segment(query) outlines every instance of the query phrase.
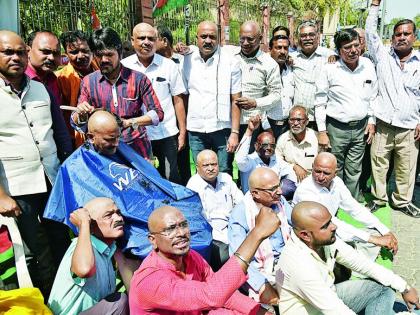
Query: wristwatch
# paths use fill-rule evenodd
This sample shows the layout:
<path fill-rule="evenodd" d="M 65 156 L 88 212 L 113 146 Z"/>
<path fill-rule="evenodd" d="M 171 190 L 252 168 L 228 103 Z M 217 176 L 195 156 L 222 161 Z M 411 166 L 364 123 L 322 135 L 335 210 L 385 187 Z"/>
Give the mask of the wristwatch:
<path fill-rule="evenodd" d="M 138 122 L 134 119 L 136 118 L 132 118 L 131 120 L 130 118 L 130 124 L 132 129 L 134 130 L 138 130 L 139 126 Z"/>

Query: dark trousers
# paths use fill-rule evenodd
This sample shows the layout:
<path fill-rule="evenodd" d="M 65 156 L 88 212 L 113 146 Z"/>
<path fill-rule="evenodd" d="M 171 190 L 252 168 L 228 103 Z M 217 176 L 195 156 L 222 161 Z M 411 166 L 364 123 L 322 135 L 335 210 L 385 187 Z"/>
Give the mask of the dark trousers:
<path fill-rule="evenodd" d="M 21 208 L 22 214 L 17 217 L 17 224 L 23 241 L 25 245 L 25 254 L 30 275 L 33 282 L 34 286 L 39 288 L 46 299 L 48 298 L 58 267 L 70 243 L 69 229 L 64 224 L 43 218 L 43 212 L 49 196 L 49 192 L 36 194 L 17 196 L 13 197 Z"/>
<path fill-rule="evenodd" d="M 268 118 L 268 121 L 270 125 L 272 131 L 276 141 L 276 143 L 280 135 L 287 131 L 289 128 L 287 121 L 287 119 L 286 119 L 282 121 L 281 120 L 282 124 L 279 124 L 279 122 L 270 118 Z"/>
<path fill-rule="evenodd" d="M 180 151 L 178 153 L 178 166 L 180 178 L 180 181 L 183 186 L 186 186 L 188 182 L 191 177 L 190 153 L 190 148 L 188 139 L 187 139 L 185 147 Z"/>
<path fill-rule="evenodd" d="M 172 182 L 180 184 L 181 183 L 179 174 L 178 169 L 178 142 L 177 135 L 169 137 L 158 140 L 151 141 L 153 153 L 159 160 L 159 165 L 158 170 L 161 176 Z"/>
<path fill-rule="evenodd" d="M 226 244 L 222 242 L 215 240 L 213 240 L 211 246 L 211 253 L 210 264 L 212 268 L 215 272 L 219 270 L 229 258 L 229 246 Z"/>
<path fill-rule="evenodd" d="M 111 294 L 106 297 L 90 308 L 80 313 L 80 315 L 129 315 L 129 307 L 128 298 L 125 293 L 116 292 L 116 293 Z"/>

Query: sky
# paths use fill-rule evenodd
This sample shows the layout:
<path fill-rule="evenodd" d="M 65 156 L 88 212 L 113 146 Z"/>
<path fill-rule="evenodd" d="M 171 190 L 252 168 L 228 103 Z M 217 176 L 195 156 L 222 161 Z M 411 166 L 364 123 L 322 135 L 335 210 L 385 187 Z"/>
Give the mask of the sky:
<path fill-rule="evenodd" d="M 385 22 L 388 23 L 392 18 L 399 17 L 407 18 L 412 19 L 418 14 L 420 14 L 420 0 L 386 0 L 386 13 Z M 384 0 L 381 1 L 384 2 Z"/>

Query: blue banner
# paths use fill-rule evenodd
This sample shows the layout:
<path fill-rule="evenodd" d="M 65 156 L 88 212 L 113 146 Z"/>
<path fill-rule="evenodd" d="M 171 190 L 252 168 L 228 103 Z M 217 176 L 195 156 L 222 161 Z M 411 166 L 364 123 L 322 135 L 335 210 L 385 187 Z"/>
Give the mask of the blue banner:
<path fill-rule="evenodd" d="M 163 205 L 170 205 L 179 208 L 189 222 L 191 234 L 191 246 L 208 260 L 210 253 L 210 246 L 212 238 L 212 232 L 211 227 L 202 215 L 202 206 L 198 194 L 185 187 L 163 179 L 155 168 L 124 143 L 120 142 L 117 152 L 112 156 L 101 155 L 86 144 L 75 151 L 61 166 L 44 213 L 44 217 L 67 224 L 77 235 L 77 230 L 71 223 L 69 219 L 70 213 L 95 197 L 108 197 L 114 200 L 125 218 L 125 235 L 124 250 L 142 258 L 146 257 L 152 248 L 147 238 L 147 219 L 153 210 Z"/>

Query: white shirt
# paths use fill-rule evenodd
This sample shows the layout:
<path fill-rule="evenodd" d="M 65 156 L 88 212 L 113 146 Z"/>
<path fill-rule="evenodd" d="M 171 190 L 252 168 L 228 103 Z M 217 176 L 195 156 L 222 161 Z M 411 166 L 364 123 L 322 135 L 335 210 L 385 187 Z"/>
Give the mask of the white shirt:
<path fill-rule="evenodd" d="M 146 126 L 147 134 L 150 140 L 158 140 L 173 136 L 178 133 L 177 123 L 175 111 L 172 99 L 172 96 L 183 94 L 185 89 L 181 74 L 176 64 L 171 60 L 155 53 L 152 62 L 147 68 L 140 62 L 136 54 L 134 54 L 121 60 L 121 63 L 125 66 L 131 69 L 145 74 L 152 83 L 153 88 L 160 102 L 164 115 L 164 119 L 158 126 Z"/>
<path fill-rule="evenodd" d="M 364 224 L 369 228 L 375 228 L 383 235 L 391 231 L 365 207 L 354 199 L 342 180 L 339 176 L 334 177 L 331 183 L 330 189 L 321 186 L 314 182 L 312 175 L 303 180 L 297 188 L 295 192 L 292 204 L 295 205 L 302 201 L 315 201 L 325 206 L 333 217 L 333 221 L 337 226 L 337 235 L 345 241 L 359 241 L 366 242 L 369 240 L 370 234 L 367 232 L 357 228 L 338 219 L 336 215 L 339 208 L 351 215 L 355 219 Z"/>
<path fill-rule="evenodd" d="M 291 164 L 296 164 L 300 166 L 309 172 L 311 172 L 314 159 L 318 153 L 318 139 L 316 134 L 314 130 L 306 127 L 306 131 L 304 139 L 299 143 L 294 136 L 290 130 L 282 134 L 279 138 L 277 142 L 276 149 L 276 154 L 277 158 L 282 159 Z"/>
<path fill-rule="evenodd" d="M 285 245 L 276 268 L 278 269 L 276 277 L 277 289 L 279 293 L 279 309 L 281 315 L 317 315 L 321 314 L 330 315 L 357 315 L 352 310 L 348 308 L 338 296 L 336 292 L 333 269 L 336 261 L 341 264 L 351 269 L 376 280 L 385 286 L 389 286 L 402 293 L 407 285 L 406 281 L 388 269 L 371 261 L 338 238 L 332 245 L 324 246 L 326 261 L 322 260 L 319 255 L 305 244 L 292 231 L 291 238 Z"/>
<path fill-rule="evenodd" d="M 193 49 L 192 53 L 184 56 L 183 73 L 189 95 L 187 121 L 187 130 L 195 132 L 208 133 L 231 127 L 231 94 L 235 94 L 241 92 L 241 70 L 238 62 L 233 58 L 232 54 L 226 51 L 223 47 L 219 47 L 213 55 L 205 62 L 201 56 L 198 49 Z"/>
<path fill-rule="evenodd" d="M 294 81 L 293 72 L 291 68 L 286 65 L 286 69 L 285 69 L 280 73 L 281 85 L 281 102 L 275 104 L 272 108 L 267 111 L 267 116 L 274 120 L 282 120 L 287 119 L 289 115 L 289 111 L 293 104 L 294 88 Z"/>
<path fill-rule="evenodd" d="M 322 69 L 327 63 L 328 57 L 335 54 L 332 50 L 319 46 L 318 46 L 314 53 L 308 57 L 302 53 L 300 48 L 296 51 L 289 54 L 293 59 L 293 68 L 295 88 L 294 97 L 294 105 L 304 105 L 308 110 L 308 114 L 309 120 L 314 121 L 314 113 L 313 113 L 315 93 L 316 92 L 315 83 L 316 79 L 319 75 Z"/>
<path fill-rule="evenodd" d="M 256 152 L 248 154 L 251 141 L 251 137 L 247 136 L 244 136 L 241 141 L 235 155 L 235 160 L 237 164 L 238 168 L 241 173 L 241 182 L 242 190 L 245 194 L 249 190 L 248 179 L 250 175 L 253 170 L 259 167 L 267 167 L 271 169 L 281 178 L 285 177 L 291 180 L 296 183 L 297 182 L 297 178 L 292 166 L 288 163 L 281 159 L 277 159 L 275 154 L 271 155 L 270 161 L 268 165 L 263 162 Z"/>
<path fill-rule="evenodd" d="M 316 81 L 316 90 L 314 106 L 315 106 L 315 117 L 319 131 L 326 131 L 326 116 L 329 116 L 341 122 L 346 123 L 361 120 L 369 115 L 369 123 L 375 123 L 373 112 L 374 103 L 377 97 L 378 89 L 376 72 L 373 63 L 367 58 L 363 57 L 359 57 L 358 65 L 354 71 L 351 71 L 341 59 L 335 63 L 325 65 Z"/>
<path fill-rule="evenodd" d="M 200 197 L 203 207 L 203 214 L 213 229 L 212 233 L 213 239 L 228 244 L 228 225 L 230 214 L 233 208 L 242 201 L 244 196 L 241 190 L 238 189 L 231 176 L 226 173 L 219 173 L 217 177 L 216 187 L 214 187 L 205 181 L 198 173 L 191 177 L 187 184 L 188 188 L 198 193 Z"/>
<path fill-rule="evenodd" d="M 240 51 L 240 47 L 238 47 L 235 55 L 236 59 L 240 62 L 240 66 L 242 71 L 242 96 L 255 99 L 256 103 L 256 108 L 248 110 L 241 110 L 241 124 L 247 124 L 250 117 L 259 114 L 262 118 L 263 121 L 266 116 L 266 111 L 270 109 L 277 104 L 281 104 L 281 82 L 279 68 L 277 62 L 268 54 L 261 51 L 261 50 L 257 52 L 256 56 L 249 58 L 243 55 Z"/>
<path fill-rule="evenodd" d="M 379 88 L 379 92 L 377 105 L 374 109 L 375 116 L 385 122 L 397 127 L 408 129 L 414 129 L 420 121 L 420 52 L 413 49 L 409 58 L 404 63 L 404 69 L 401 69 L 401 63 L 393 48 L 386 48 L 383 44 L 381 39 L 377 33 L 377 19 L 379 10 L 379 6 L 370 6 L 369 13 L 366 22 L 366 38 L 368 49 L 375 62 L 378 75 Z"/>

